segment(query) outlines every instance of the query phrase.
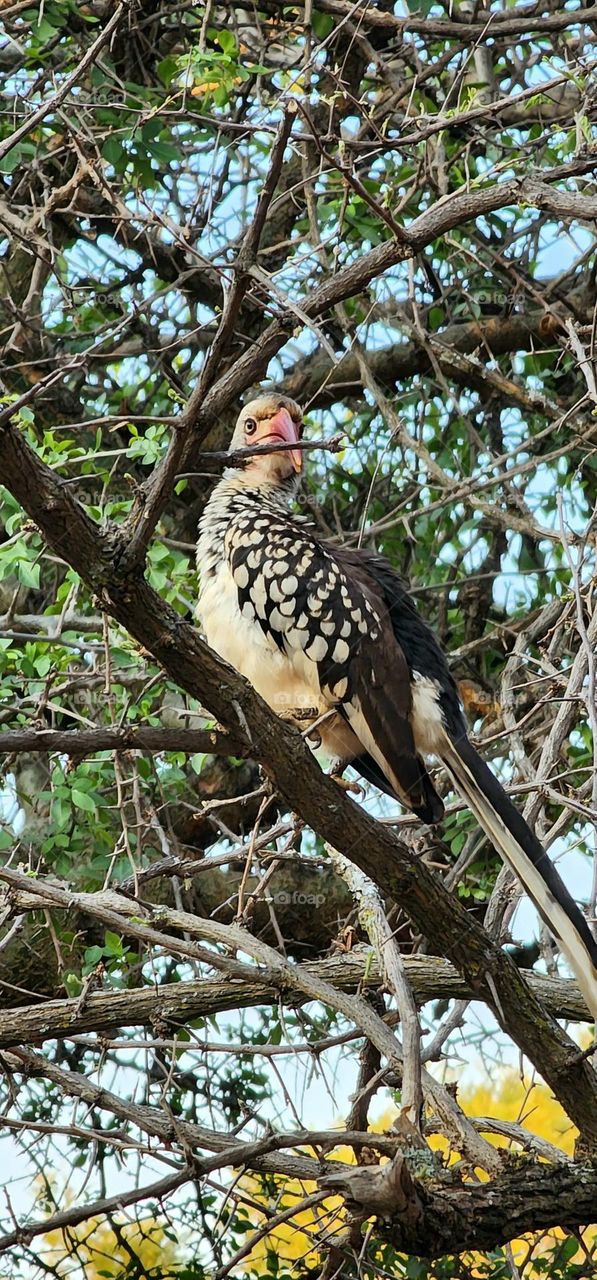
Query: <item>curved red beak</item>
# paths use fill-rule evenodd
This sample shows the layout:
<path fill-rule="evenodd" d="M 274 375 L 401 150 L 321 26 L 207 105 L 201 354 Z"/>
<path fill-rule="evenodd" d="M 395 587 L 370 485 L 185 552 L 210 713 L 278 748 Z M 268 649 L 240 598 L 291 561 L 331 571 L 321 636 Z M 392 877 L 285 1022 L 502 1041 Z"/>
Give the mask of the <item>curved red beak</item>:
<path fill-rule="evenodd" d="M 268 429 L 268 436 L 279 439 L 291 446 L 299 441 L 298 430 L 290 414 L 287 409 L 282 408 L 269 420 Z M 298 473 L 302 470 L 302 451 L 289 447 L 288 451 L 294 471 Z"/>

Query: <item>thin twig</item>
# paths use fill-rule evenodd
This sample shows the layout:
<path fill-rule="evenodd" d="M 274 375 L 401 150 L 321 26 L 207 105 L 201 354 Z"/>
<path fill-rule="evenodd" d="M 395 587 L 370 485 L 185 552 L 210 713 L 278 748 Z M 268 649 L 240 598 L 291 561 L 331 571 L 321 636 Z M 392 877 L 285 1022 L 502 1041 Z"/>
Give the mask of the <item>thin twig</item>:
<path fill-rule="evenodd" d="M 288 452 L 289 445 L 284 442 L 280 442 L 252 446 L 248 446 L 232 451 L 201 451 L 197 456 L 202 459 L 220 463 L 232 467 L 241 467 L 252 458 L 280 452 Z M 337 453 L 346 447 L 347 440 L 346 433 L 340 433 L 327 440 L 320 440 L 310 441 L 300 440 L 292 443 L 292 449 L 304 452 L 321 450 L 333 453 Z M 199 473 L 194 472 L 185 472 L 177 475 L 176 480 L 192 478 Z"/>

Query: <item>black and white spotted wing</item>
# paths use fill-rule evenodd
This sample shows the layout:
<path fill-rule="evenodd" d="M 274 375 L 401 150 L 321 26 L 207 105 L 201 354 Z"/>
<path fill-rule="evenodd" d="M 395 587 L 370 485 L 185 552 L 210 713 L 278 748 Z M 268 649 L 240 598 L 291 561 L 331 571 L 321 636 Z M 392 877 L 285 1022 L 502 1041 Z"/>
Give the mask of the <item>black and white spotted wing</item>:
<path fill-rule="evenodd" d="M 287 657 L 295 670 L 316 684 L 327 706 L 335 706 L 362 745 L 362 755 L 352 763 L 378 785 L 388 780 L 403 803 L 429 821 L 437 821 L 443 809 L 415 748 L 411 723 L 411 677 L 404 654 L 396 638 L 381 591 L 365 574 L 346 571 L 331 549 L 322 546 L 313 535 L 282 516 L 249 515 L 245 512 L 232 519 L 226 533 L 225 550 L 238 595 L 239 610 L 247 622 L 258 622 L 264 634 Z"/>

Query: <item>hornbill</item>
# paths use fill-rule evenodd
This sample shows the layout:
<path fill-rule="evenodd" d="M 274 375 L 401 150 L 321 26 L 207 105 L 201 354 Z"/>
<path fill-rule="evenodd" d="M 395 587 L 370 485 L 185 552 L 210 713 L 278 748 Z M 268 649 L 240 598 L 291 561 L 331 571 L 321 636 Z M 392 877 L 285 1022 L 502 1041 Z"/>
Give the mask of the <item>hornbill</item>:
<path fill-rule="evenodd" d="M 286 444 L 288 449 L 249 456 L 241 468 L 226 468 L 200 520 L 197 559 L 200 580 L 199 615 L 209 645 L 243 675 L 274 710 L 302 726 L 310 719 L 337 774 L 349 764 L 429 825 L 441 821 L 444 805 L 426 770 L 425 757 L 437 757 L 497 851 L 515 872 L 569 961 L 591 1012 L 597 1018 L 597 944 L 585 919 L 536 836 L 470 742 L 456 686 L 435 635 L 421 617 L 400 578 L 385 558 L 369 551 L 344 549 L 326 542 L 288 508 L 299 484 L 303 453 L 295 447 L 302 434 L 302 409 L 290 398 L 272 392 L 243 407 L 231 440 L 230 451 L 251 445 Z"/>

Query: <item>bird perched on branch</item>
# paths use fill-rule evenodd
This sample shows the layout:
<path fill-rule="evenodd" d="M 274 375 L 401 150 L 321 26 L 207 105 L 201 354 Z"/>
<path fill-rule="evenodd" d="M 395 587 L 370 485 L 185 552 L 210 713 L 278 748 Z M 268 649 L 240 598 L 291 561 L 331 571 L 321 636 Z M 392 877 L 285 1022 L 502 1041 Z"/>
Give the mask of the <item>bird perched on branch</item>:
<path fill-rule="evenodd" d="M 197 560 L 200 577 L 199 613 L 209 645 L 244 676 L 275 711 L 301 726 L 311 722 L 338 776 L 349 764 L 429 825 L 441 821 L 444 806 L 426 770 L 425 757 L 437 756 L 495 848 L 514 871 L 568 958 L 593 1016 L 597 1016 L 597 945 L 587 923 L 542 846 L 469 740 L 457 689 L 435 635 L 421 617 L 398 575 L 384 558 L 365 550 L 353 551 L 327 544 L 289 510 L 302 470 L 302 413 L 297 403 L 282 395 L 266 394 L 242 408 L 231 442 L 231 451 L 253 446 L 277 446 L 277 451 L 245 457 L 241 468 L 227 468 L 208 502 L 200 523 Z"/>

